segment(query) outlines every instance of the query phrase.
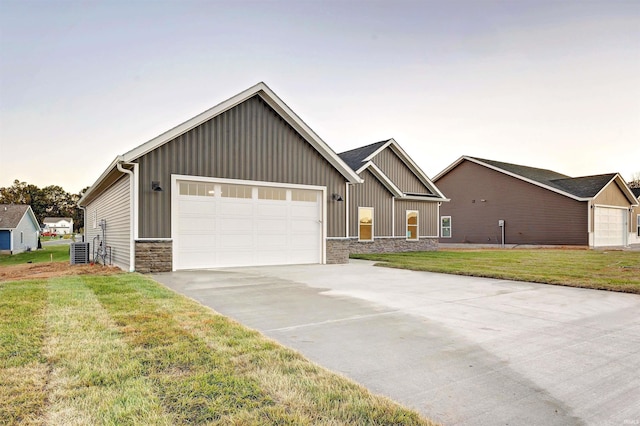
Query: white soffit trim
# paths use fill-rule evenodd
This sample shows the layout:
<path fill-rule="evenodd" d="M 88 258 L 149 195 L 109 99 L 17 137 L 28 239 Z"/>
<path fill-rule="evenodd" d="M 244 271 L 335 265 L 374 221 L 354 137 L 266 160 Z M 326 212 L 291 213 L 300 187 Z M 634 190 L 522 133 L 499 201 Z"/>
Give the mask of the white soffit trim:
<path fill-rule="evenodd" d="M 122 161 L 122 156 L 117 156 L 104 171 L 98 178 L 89 188 L 78 201 L 76 205 L 83 207 L 84 205 L 84 201 L 93 191 L 96 186 L 103 181 L 106 177 L 116 166 L 118 162 Z"/>
<path fill-rule="evenodd" d="M 638 206 L 638 201 L 635 196 L 619 173 L 615 173 L 617 174 L 605 185 L 602 188 L 593 198 L 594 200 L 603 193 L 611 183 L 615 181 L 618 185 L 618 186 L 625 195 L 626 198 L 631 201 L 632 206 Z"/>
<path fill-rule="evenodd" d="M 588 197 L 586 198 L 579 197 L 569 193 L 525 177 L 520 175 L 483 162 L 471 157 L 463 156 L 452 165 L 446 169 L 448 172 L 464 160 L 466 160 L 482 166 L 499 172 L 534 185 L 551 191 L 575 200 L 580 201 L 588 201 L 592 199 Z M 443 170 L 438 176 L 445 174 Z"/>
<path fill-rule="evenodd" d="M 399 145 L 392 137 L 384 144 L 362 161 L 371 161 L 376 156 L 387 148 L 390 147 L 397 154 L 398 154 L 405 163 L 425 186 L 431 190 L 436 195 L 445 200 L 446 198 L 424 172 Z"/>
<path fill-rule="evenodd" d="M 236 106 L 254 96 L 258 95 L 273 108 L 293 127 L 326 159 L 348 180 L 353 183 L 362 183 L 360 177 L 356 175 L 321 138 L 302 120 L 264 83 L 261 82 L 235 96 L 205 111 L 177 126 L 122 155 L 124 161 L 129 162 L 138 158 L 181 135 L 216 116 Z"/>
<path fill-rule="evenodd" d="M 378 168 L 372 161 L 368 161 L 359 169 L 357 171 L 358 174 L 366 169 L 370 169 L 372 173 L 394 196 L 399 197 L 403 197 L 404 195 L 402 191 L 385 175 L 383 171 Z"/>

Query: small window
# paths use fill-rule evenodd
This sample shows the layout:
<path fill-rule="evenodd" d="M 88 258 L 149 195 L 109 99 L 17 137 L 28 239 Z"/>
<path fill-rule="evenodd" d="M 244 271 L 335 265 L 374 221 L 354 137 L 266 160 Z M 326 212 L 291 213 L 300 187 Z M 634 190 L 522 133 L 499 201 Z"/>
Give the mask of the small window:
<path fill-rule="evenodd" d="M 93 224 L 92 224 L 94 229 L 97 228 L 97 210 L 94 210 L 92 216 L 92 220 Z"/>
<path fill-rule="evenodd" d="M 213 197 L 215 193 L 214 188 L 214 184 L 210 183 L 186 182 L 180 182 L 179 187 L 179 191 L 180 195 L 198 196 L 202 196 Z"/>
<path fill-rule="evenodd" d="M 292 189 L 291 192 L 291 200 L 294 201 L 313 202 L 317 202 L 317 191 L 308 190 Z"/>
<path fill-rule="evenodd" d="M 258 195 L 259 199 L 274 200 L 286 200 L 286 194 L 287 190 L 282 188 L 260 187 L 258 191 Z"/>
<path fill-rule="evenodd" d="M 445 216 L 441 217 L 441 237 L 444 238 L 451 238 L 451 216 Z"/>
<path fill-rule="evenodd" d="M 20 233 L 20 244 L 23 244 L 24 242 L 24 235 L 22 231 Z"/>
<path fill-rule="evenodd" d="M 412 211 L 410 210 L 406 212 L 406 236 L 407 240 L 418 240 L 418 211 Z"/>
<path fill-rule="evenodd" d="M 225 198 L 237 198 L 252 199 L 252 187 L 244 185 L 234 185 L 229 184 L 229 185 L 220 185 L 221 191 L 221 196 Z"/>
<path fill-rule="evenodd" d="M 640 238 L 640 214 L 638 215 L 637 216 L 637 236 L 639 236 Z"/>
<path fill-rule="evenodd" d="M 374 209 L 369 207 L 359 207 L 358 213 L 359 221 L 359 241 L 373 241 L 373 227 Z"/>

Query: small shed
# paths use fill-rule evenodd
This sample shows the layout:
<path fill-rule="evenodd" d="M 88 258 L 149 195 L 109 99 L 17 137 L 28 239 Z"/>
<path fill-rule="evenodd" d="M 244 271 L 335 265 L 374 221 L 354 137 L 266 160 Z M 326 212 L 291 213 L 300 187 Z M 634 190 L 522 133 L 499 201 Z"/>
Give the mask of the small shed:
<path fill-rule="evenodd" d="M 38 248 L 37 247 L 40 228 L 37 220 L 30 206 L 28 205 L 0 204 L 0 252 L 14 254 Z"/>

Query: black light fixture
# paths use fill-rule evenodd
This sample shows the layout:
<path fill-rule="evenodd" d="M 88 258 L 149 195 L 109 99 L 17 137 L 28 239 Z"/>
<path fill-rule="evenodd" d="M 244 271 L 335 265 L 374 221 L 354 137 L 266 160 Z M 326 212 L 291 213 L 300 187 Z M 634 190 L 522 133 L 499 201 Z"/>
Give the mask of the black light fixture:
<path fill-rule="evenodd" d="M 343 201 L 343 197 L 340 194 L 334 193 L 332 195 L 332 200 L 335 201 L 341 202 Z"/>
<path fill-rule="evenodd" d="M 152 181 L 151 185 L 152 191 L 157 192 L 162 192 L 163 190 L 161 186 L 159 181 Z"/>

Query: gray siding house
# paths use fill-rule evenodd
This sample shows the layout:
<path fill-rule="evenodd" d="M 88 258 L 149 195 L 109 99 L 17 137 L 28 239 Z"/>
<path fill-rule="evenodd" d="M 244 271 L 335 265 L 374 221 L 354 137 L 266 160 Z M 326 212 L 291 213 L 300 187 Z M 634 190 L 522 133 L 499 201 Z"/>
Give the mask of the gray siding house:
<path fill-rule="evenodd" d="M 346 200 L 349 212 L 348 241 L 348 252 L 355 253 L 417 251 L 437 249 L 439 208 L 442 202 L 449 201 L 406 153 L 394 139 L 390 139 L 338 154 L 363 180 L 361 184 L 349 185 Z"/>
<path fill-rule="evenodd" d="M 441 243 L 564 245 L 599 247 L 628 245 L 629 241 L 629 214 L 637 200 L 622 177 L 616 173 L 579 177 L 575 178 L 549 170 L 467 156 L 463 156 L 434 177 L 434 181 L 452 200 L 441 208 Z"/>
<path fill-rule="evenodd" d="M 11 254 L 17 254 L 32 249 L 37 249 L 40 226 L 30 206 L 26 205 L 0 204 L 0 252 L 5 252 Z"/>
<path fill-rule="evenodd" d="M 82 197 L 78 204 L 85 209 L 85 234 L 92 247 L 109 247 L 110 261 L 125 270 L 145 272 L 232 266 L 347 262 L 349 253 L 344 248 L 353 231 L 347 228 L 351 220 L 347 199 L 353 186 L 361 185 L 364 179 L 350 167 L 264 83 L 260 83 L 116 158 Z M 391 217 L 379 216 L 380 222 L 391 221 Z"/>

